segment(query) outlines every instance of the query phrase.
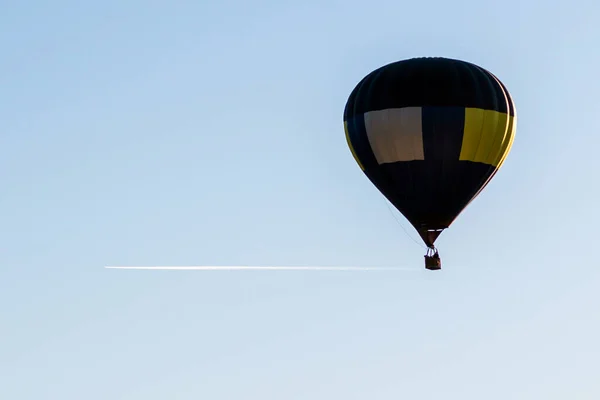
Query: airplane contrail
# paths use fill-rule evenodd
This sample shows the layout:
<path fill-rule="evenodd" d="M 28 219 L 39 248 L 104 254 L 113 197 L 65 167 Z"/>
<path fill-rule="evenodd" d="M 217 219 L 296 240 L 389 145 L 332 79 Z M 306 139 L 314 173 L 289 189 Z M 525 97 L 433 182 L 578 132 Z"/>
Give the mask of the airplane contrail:
<path fill-rule="evenodd" d="M 214 270 L 226 270 L 230 271 L 237 270 L 288 270 L 305 271 L 309 270 L 326 271 L 369 271 L 373 270 L 388 271 L 393 270 L 416 271 L 418 270 L 413 268 L 389 267 L 370 267 L 318 266 L 105 266 L 106 269 L 123 269 L 146 270 Z"/>

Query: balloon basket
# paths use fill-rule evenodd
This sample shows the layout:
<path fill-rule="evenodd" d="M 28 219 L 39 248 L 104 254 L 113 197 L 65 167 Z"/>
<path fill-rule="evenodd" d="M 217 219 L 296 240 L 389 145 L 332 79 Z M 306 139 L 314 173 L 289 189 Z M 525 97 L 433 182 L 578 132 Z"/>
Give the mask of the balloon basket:
<path fill-rule="evenodd" d="M 434 248 L 428 248 L 427 253 L 424 257 L 425 259 L 425 268 L 428 270 L 440 270 L 441 268 L 441 259 L 439 256 L 438 251 Z"/>

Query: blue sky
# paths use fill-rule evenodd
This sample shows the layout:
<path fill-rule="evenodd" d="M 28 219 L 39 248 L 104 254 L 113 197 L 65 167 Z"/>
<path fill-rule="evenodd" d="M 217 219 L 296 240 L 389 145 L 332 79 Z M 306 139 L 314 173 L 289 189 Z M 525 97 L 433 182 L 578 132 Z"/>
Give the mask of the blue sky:
<path fill-rule="evenodd" d="M 586 252 L 595 250 L 599 187 L 596 177 L 600 98 L 598 38 L 600 6 L 593 0 L 564 2 L 489 2 L 307 1 L 202 2 L 194 1 L 0 1 L 0 180 L 3 186 L 0 207 L 0 398 L 36 400 L 343 399 L 597 399 L 600 395 L 597 367 L 600 327 L 597 260 Z M 494 180 L 437 241 L 445 268 L 434 273 L 423 270 L 423 251 L 401 228 L 418 237 L 403 218 L 399 225 L 380 194 L 360 172 L 345 143 L 341 113 L 350 90 L 369 71 L 396 59 L 436 55 L 477 62 L 501 78 L 513 95 L 519 118 L 516 140 L 507 161 Z M 411 271 L 238 271 L 194 272 L 105 270 L 104 265 L 271 265 L 402 266 Z"/>

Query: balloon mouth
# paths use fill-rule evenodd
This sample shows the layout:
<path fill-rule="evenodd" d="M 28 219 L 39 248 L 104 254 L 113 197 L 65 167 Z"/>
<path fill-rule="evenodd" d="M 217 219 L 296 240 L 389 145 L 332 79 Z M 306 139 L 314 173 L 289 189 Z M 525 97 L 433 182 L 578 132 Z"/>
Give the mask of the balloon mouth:
<path fill-rule="evenodd" d="M 432 229 L 424 228 L 419 228 L 418 232 L 420 236 L 428 248 L 433 249 L 435 248 L 434 245 L 435 242 L 439 236 L 443 231 L 445 228 Z"/>

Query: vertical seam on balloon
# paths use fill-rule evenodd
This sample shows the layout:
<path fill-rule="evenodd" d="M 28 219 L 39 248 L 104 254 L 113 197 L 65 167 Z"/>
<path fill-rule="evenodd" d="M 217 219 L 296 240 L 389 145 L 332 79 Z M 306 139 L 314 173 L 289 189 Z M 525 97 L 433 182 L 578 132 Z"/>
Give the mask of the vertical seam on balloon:
<path fill-rule="evenodd" d="M 368 75 L 364 78 L 363 78 L 356 89 L 354 101 L 352 105 L 352 118 L 353 124 L 358 124 L 359 122 L 365 125 L 364 133 L 365 137 L 361 139 L 369 143 L 368 150 L 366 147 L 368 146 L 363 146 L 363 151 L 369 151 L 375 160 L 376 159 L 369 142 L 367 137 L 364 113 L 358 113 L 356 109 L 360 106 L 356 100 L 359 93 L 363 90 L 369 90 L 369 85 L 372 79 L 372 75 Z M 355 126 L 353 131 L 357 132 L 359 131 Z M 365 167 L 364 171 L 367 176 L 371 175 L 366 173 L 367 171 Z M 364 131 L 362 129 L 361 128 L 360 132 Z"/>
<path fill-rule="evenodd" d="M 487 78 L 486 81 L 489 87 L 490 91 L 494 95 L 493 98 L 497 104 L 497 89 L 491 82 L 489 75 L 487 71 L 477 66 L 473 66 L 483 73 L 483 75 Z M 480 140 L 477 147 L 475 155 L 475 159 L 477 160 L 477 154 L 479 151 L 479 147 L 482 141 L 485 124 L 486 115 L 488 114 L 484 108 L 483 110 L 482 128 L 480 134 Z M 493 172 L 494 166 L 491 165 L 488 167 L 492 169 L 492 171 L 487 173 L 490 174 Z M 483 182 L 480 182 L 480 185 L 484 185 L 487 180 L 483 180 Z M 481 189 L 476 192 L 476 195 L 481 192 Z M 494 110 L 498 108 L 495 106 Z M 501 89 L 503 88 L 498 85 Z"/>
<path fill-rule="evenodd" d="M 501 122 L 500 113 L 498 112 L 494 112 L 493 117 L 494 115 L 495 120 L 493 124 L 493 135 L 492 140 L 489 146 L 489 148 L 485 155 L 482 150 L 482 156 L 480 159 L 484 163 L 495 167 L 493 163 L 493 159 L 490 163 L 490 156 L 494 150 L 494 145 L 498 137 L 499 130 L 499 126 Z M 491 115 L 491 111 L 484 110 L 484 114 Z"/>
<path fill-rule="evenodd" d="M 511 149 L 514 138 L 516 134 L 516 123 L 517 115 L 516 108 L 512 99 L 512 97 L 503 83 L 492 73 L 488 71 L 489 75 L 497 82 L 500 87 L 506 102 L 507 106 L 507 118 L 505 138 L 509 141 L 503 154 L 500 154 L 498 160 L 496 164 L 496 170 L 500 168 L 507 156 Z M 510 115 L 512 110 L 512 116 Z M 502 147 L 504 144 L 502 142 Z"/>
<path fill-rule="evenodd" d="M 477 156 L 479 151 L 480 146 L 483 139 L 483 133 L 485 129 L 486 118 L 486 114 L 485 110 L 481 110 L 484 111 L 481 113 L 482 115 L 481 123 L 479 131 L 479 139 L 472 158 L 474 162 L 477 162 L 478 158 Z"/>
<path fill-rule="evenodd" d="M 506 148 L 500 159 L 496 168 L 499 169 L 503 164 L 511 150 L 514 140 L 516 133 L 516 117 L 513 115 L 507 127 L 507 137 L 508 143 Z"/>
<path fill-rule="evenodd" d="M 510 119 L 510 106 L 506 91 L 505 91 L 503 86 L 496 77 L 492 73 L 488 73 L 496 82 L 498 85 L 502 94 L 503 99 L 506 104 L 506 119 L 502 130 L 502 134 L 501 141 L 493 158 L 491 162 L 494 167 L 498 169 L 498 163 L 502 156 L 502 152 L 504 145 L 504 140 L 506 140 L 507 134 L 511 134 L 508 131 L 511 122 Z M 495 135 L 494 140 L 491 147 L 490 152 L 492 152 L 497 140 L 500 133 L 498 126 L 501 121 L 500 119 L 496 125 Z M 487 160 L 491 155 L 488 153 Z"/>
<path fill-rule="evenodd" d="M 415 194 L 416 185 L 415 187 L 414 167 L 414 163 L 418 161 L 413 160 L 408 162 L 408 169 L 409 173 L 408 174 L 410 182 L 411 189 L 411 193 Z M 423 149 L 423 162 L 426 162 L 424 145 L 423 130 L 423 107 L 421 104 L 420 110 L 420 114 L 419 119 L 420 117 L 422 143 Z M 408 200 L 408 191 L 404 190 L 404 196 L 405 200 Z M 409 70 L 412 72 L 412 69 Z M 414 146 L 413 149 L 414 152 Z"/>
<path fill-rule="evenodd" d="M 458 161 L 453 175 L 452 186 L 452 201 L 454 202 L 458 188 L 458 180 L 460 176 L 460 172 L 455 170 L 457 169 L 461 171 L 462 167 L 460 164 L 460 149 L 459 147 Z M 457 87 L 460 93 L 460 83 L 462 79 L 460 67 L 461 64 L 454 62 L 452 64 L 453 66 L 454 74 L 458 83 Z M 462 130 L 461 147 L 462 145 L 462 140 L 464 140 L 464 127 L 466 119 L 466 113 L 463 119 L 463 126 Z M 442 175 L 445 176 L 446 171 L 447 167 L 444 159 L 442 166 Z M 456 114 L 457 118 L 459 112 L 457 109 Z M 454 118 L 454 109 L 452 112 Z"/>
<path fill-rule="evenodd" d="M 473 161 L 477 159 L 477 154 L 482 138 L 482 134 L 485 124 L 485 111 L 482 116 L 481 127 L 480 126 L 479 136 L 479 140 L 477 146 L 476 146 L 474 151 L 472 157 L 470 157 Z M 473 79 L 475 85 L 473 86 L 477 87 L 477 81 L 473 72 L 471 65 L 469 64 L 466 69 L 467 69 L 470 75 Z M 465 108 L 465 125 L 466 123 L 467 111 Z"/>
<path fill-rule="evenodd" d="M 460 178 L 462 170 L 464 167 L 460 161 L 460 154 L 465 134 L 466 112 L 466 104 L 463 108 L 463 124 L 461 141 L 461 147 L 459 150 L 457 165 L 455 172 L 453 175 L 452 196 L 452 202 L 456 198 L 456 194 L 459 186 L 459 182 L 458 181 Z M 455 73 L 458 78 L 459 84 L 459 91 L 461 86 L 460 84 L 463 78 L 462 68 L 463 64 L 457 63 L 453 63 L 455 71 Z"/>
<path fill-rule="evenodd" d="M 500 160 L 502 156 L 504 149 L 505 142 L 509 139 L 508 136 L 510 134 L 508 130 L 510 126 L 510 115 L 506 113 L 506 118 L 502 127 L 502 129 L 497 132 L 497 136 L 500 138 L 500 142 L 497 147 L 495 152 L 493 155 L 492 165 L 497 168 Z M 497 142 L 495 140 L 494 144 Z"/>
<path fill-rule="evenodd" d="M 436 189 L 435 196 L 438 197 L 443 187 L 445 181 L 446 169 L 446 162 L 445 151 L 447 143 L 448 137 L 448 132 L 441 132 L 442 136 L 440 141 L 441 143 L 441 150 L 440 148 L 441 160 L 440 175 L 439 175 Z M 444 117 L 447 118 L 452 114 L 453 109 L 451 107 L 443 111 L 448 111 L 450 112 Z M 434 130 L 434 137 L 438 137 L 437 136 L 439 129 L 436 123 Z"/>

